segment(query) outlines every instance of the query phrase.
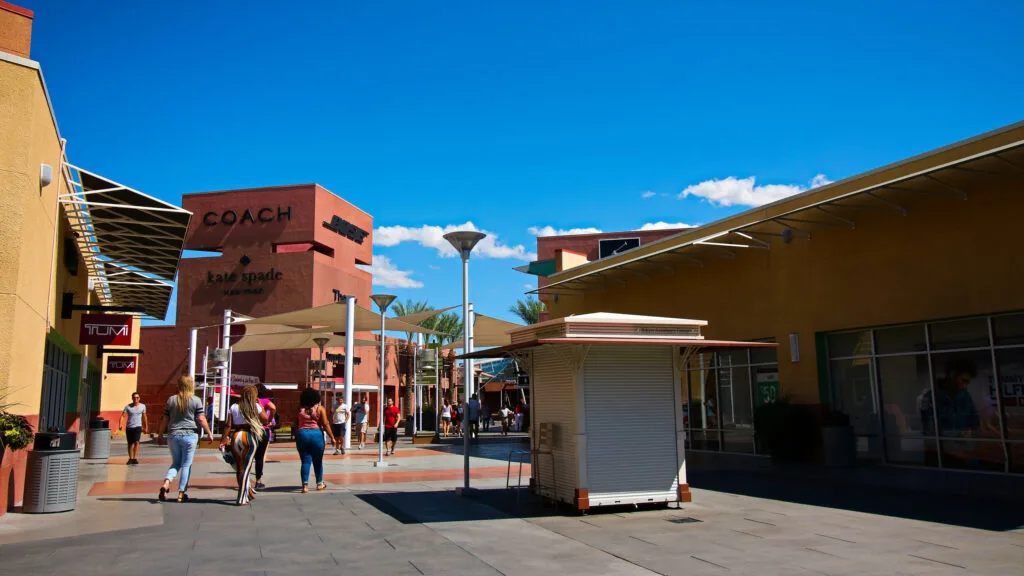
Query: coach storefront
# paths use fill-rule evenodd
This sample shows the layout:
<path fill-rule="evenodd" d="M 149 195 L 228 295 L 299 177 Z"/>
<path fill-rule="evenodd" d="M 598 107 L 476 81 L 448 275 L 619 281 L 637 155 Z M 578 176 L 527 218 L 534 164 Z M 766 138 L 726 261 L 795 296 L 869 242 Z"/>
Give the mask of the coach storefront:
<path fill-rule="evenodd" d="M 857 461 L 868 464 L 1013 476 L 1024 472 L 1024 267 L 1009 264 L 1021 260 L 1015 233 L 1024 204 L 1024 123 L 1019 123 L 610 256 L 541 277 L 539 292 L 553 317 L 601 311 L 708 319 L 710 338 L 778 342 L 778 351 L 712 352 L 693 358 L 681 384 L 691 450 L 755 454 L 752 416 L 759 404 L 780 397 L 846 414 L 855 430 Z"/>

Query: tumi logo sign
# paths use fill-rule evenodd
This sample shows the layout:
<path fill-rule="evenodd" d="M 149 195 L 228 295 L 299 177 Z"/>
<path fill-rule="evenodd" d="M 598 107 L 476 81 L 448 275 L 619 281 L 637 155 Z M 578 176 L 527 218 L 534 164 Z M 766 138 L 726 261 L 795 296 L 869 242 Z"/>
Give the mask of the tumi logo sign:
<path fill-rule="evenodd" d="M 109 374 L 135 374 L 137 369 L 137 359 L 133 356 L 107 356 L 107 367 L 106 372 Z"/>
<path fill-rule="evenodd" d="M 132 345 L 132 315 L 83 314 L 81 320 L 79 343 L 83 345 L 105 345 L 128 346 Z"/>

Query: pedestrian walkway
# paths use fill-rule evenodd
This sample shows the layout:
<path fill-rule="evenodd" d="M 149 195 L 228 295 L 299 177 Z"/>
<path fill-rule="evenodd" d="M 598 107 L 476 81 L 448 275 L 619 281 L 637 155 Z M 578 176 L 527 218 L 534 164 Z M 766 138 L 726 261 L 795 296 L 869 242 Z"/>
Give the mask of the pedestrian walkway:
<path fill-rule="evenodd" d="M 480 489 L 469 497 L 456 496 L 454 488 L 463 484 L 461 446 L 422 447 L 401 443 L 390 468 L 373 468 L 376 453 L 326 457 L 327 491 L 298 494 L 298 463 L 286 448 L 271 448 L 265 480 L 268 486 L 248 507 L 234 507 L 233 472 L 209 450 L 202 453 L 193 472 L 192 502 L 158 502 L 155 495 L 166 466 L 162 447 L 144 446 L 139 466 L 125 466 L 122 460 L 82 462 L 79 508 L 71 513 L 39 516 L 15 514 L 0 517 L 0 574 L 158 574 L 193 575 L 258 574 L 405 574 L 647 575 L 960 574 L 1017 575 L 1024 564 L 1024 534 L 1014 530 L 991 531 L 696 488 L 692 503 L 676 508 L 597 510 L 583 516 L 537 502 L 505 489 L 505 463 L 497 461 L 501 451 L 519 447 L 481 444 L 472 451 L 473 485 Z"/>

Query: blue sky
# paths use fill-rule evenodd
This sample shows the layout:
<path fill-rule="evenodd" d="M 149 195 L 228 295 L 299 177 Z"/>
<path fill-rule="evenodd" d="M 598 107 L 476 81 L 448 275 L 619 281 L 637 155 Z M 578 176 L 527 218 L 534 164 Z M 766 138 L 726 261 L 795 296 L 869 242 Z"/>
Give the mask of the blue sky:
<path fill-rule="evenodd" d="M 701 224 L 823 181 L 839 179 L 1023 119 L 1024 43 L 1020 34 L 1024 2 L 986 1 L 966 11 L 962 2 L 743 3 L 679 2 L 416 2 L 85 2 L 20 0 L 36 12 L 32 55 L 42 66 L 71 162 L 176 204 L 181 193 L 316 181 L 375 216 L 377 265 L 386 291 L 443 306 L 461 300 L 459 262 L 437 247 L 438 229 L 470 222 L 498 238 L 471 262 L 472 293 L 479 312 L 503 317 L 532 279 L 511 270 L 536 250 L 533 228 L 627 230 L 658 222 Z"/>

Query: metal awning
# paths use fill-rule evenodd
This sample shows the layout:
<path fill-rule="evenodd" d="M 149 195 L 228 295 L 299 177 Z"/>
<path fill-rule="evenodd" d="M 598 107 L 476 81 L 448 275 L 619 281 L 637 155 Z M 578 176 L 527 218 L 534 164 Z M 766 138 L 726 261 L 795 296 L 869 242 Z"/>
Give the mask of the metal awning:
<path fill-rule="evenodd" d="M 552 274 L 548 285 L 526 292 L 530 294 L 580 294 L 608 282 L 624 286 L 635 280 L 650 280 L 652 275 L 662 272 L 672 274 L 678 266 L 703 267 L 708 259 L 733 258 L 742 250 L 770 250 L 774 241 L 787 243 L 797 239 L 810 239 L 813 233 L 830 229 L 856 229 L 859 215 L 872 212 L 904 216 L 921 200 L 941 198 L 964 201 L 970 199 L 972 183 L 979 179 L 994 179 L 1005 182 L 1024 180 L 1024 121 L 1016 124 L 906 160 L 817 188 L 704 225 L 625 252 L 619 255 Z"/>
<path fill-rule="evenodd" d="M 79 252 L 85 261 L 102 304 L 137 307 L 147 315 L 161 319 L 165 317 L 191 216 L 190 212 L 73 165 L 64 162 L 61 168 L 71 192 L 58 196 L 75 237 Z"/>

